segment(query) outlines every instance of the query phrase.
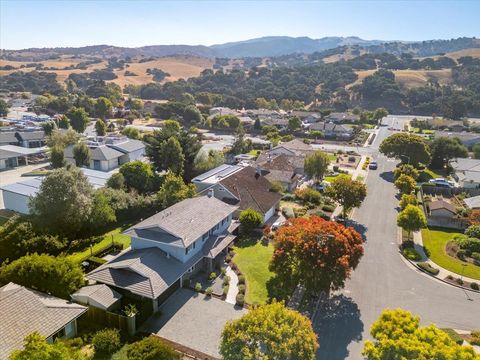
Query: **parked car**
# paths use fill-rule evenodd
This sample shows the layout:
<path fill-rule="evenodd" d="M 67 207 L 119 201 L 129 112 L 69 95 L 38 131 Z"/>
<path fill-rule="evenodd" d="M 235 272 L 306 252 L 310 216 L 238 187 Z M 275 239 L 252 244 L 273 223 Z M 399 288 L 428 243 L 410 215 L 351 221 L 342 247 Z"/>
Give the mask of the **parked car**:
<path fill-rule="evenodd" d="M 429 180 L 429 183 L 433 184 L 438 187 L 452 188 L 454 187 L 454 183 L 451 181 L 449 181 L 444 178 L 437 178 Z"/>
<path fill-rule="evenodd" d="M 369 169 L 374 170 L 376 170 L 378 167 L 378 163 L 376 161 L 372 161 L 369 165 Z"/>

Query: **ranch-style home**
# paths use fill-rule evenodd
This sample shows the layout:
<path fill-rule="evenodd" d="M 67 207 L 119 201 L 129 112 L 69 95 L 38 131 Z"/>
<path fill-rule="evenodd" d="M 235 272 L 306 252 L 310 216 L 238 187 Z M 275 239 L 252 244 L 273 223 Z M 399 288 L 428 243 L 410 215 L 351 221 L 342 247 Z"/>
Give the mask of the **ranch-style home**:
<path fill-rule="evenodd" d="M 106 171 L 110 171 L 128 162 L 142 159 L 145 153 L 145 144 L 141 141 L 132 139 L 122 136 L 110 136 L 103 138 L 98 138 L 94 141 L 87 141 L 86 143 L 90 149 L 90 163 L 89 168 L 95 170 Z M 65 150 L 65 159 L 68 163 L 75 164 L 75 161 L 73 151 L 73 146 L 68 146 Z"/>
<path fill-rule="evenodd" d="M 10 282 L 0 288 L 0 359 L 7 359 L 12 351 L 23 349 L 23 341 L 26 336 L 36 331 L 43 336 L 51 343 L 57 338 L 66 339 L 73 337 L 77 334 L 77 319 L 87 311 L 87 307 L 27 288 Z"/>
<path fill-rule="evenodd" d="M 235 238 L 233 232 L 238 226 L 238 222 L 232 222 L 233 214 L 238 208 L 215 198 L 211 192 L 207 195 L 184 200 L 146 219 L 124 232 L 131 237 L 131 250 L 127 251 L 88 274 L 89 280 L 108 285 L 126 297 L 138 301 L 143 318 L 157 311 L 159 306 L 176 290 L 195 273 L 202 270 L 209 273 L 222 264 L 228 248 Z"/>

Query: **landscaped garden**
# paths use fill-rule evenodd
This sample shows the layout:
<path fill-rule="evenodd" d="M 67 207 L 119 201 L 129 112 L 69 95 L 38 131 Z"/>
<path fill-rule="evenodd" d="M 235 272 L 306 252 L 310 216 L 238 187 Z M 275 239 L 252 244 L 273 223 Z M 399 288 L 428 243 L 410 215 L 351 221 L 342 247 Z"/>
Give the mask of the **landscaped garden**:
<path fill-rule="evenodd" d="M 249 238 L 239 240 L 234 248 L 235 254 L 233 261 L 238 267 L 241 273 L 245 276 L 246 282 L 246 294 L 245 301 L 250 304 L 256 303 L 261 304 L 266 303 L 269 298 L 267 284 L 269 280 L 273 278 L 274 274 L 268 268 L 273 252 L 273 246 L 270 244 L 266 245 L 258 240 Z"/>
<path fill-rule="evenodd" d="M 122 227 L 118 227 L 113 230 L 107 233 L 103 236 L 102 240 L 94 244 L 91 248 L 89 247 L 81 251 L 76 252 L 68 256 L 72 260 L 76 262 L 81 262 L 87 259 L 91 256 L 102 252 L 107 249 L 113 244 L 120 247 L 124 249 L 130 246 L 131 239 L 129 236 L 122 234 L 123 229 Z"/>
<path fill-rule="evenodd" d="M 438 265 L 457 274 L 480 280 L 480 266 L 476 265 L 471 262 L 461 260 L 448 254 L 447 250 L 456 236 L 463 235 L 462 233 L 448 229 L 434 228 L 436 229 L 423 229 L 422 232 L 423 244 L 429 258 Z"/>

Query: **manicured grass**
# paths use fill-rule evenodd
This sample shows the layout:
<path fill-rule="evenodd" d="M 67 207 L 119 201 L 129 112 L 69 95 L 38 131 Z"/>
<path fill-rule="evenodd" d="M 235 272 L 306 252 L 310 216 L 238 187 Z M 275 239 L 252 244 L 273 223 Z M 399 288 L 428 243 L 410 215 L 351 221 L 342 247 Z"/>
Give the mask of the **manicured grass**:
<path fill-rule="evenodd" d="M 112 235 L 113 237 L 113 241 L 117 244 L 121 244 L 125 250 L 130 244 L 131 240 L 129 236 L 121 234 L 122 228 L 119 227 L 105 234 L 100 242 L 96 243 L 93 247 L 93 253 L 100 252 L 104 249 L 108 248 L 112 242 Z M 89 257 L 92 249 L 88 248 L 84 250 L 79 252 L 75 252 L 67 257 L 76 262 L 81 262 L 85 260 Z"/>
<path fill-rule="evenodd" d="M 331 182 L 337 178 L 337 176 L 327 176 L 323 178 L 325 179 L 324 180 L 328 182 Z"/>
<path fill-rule="evenodd" d="M 269 297 L 267 287 L 267 282 L 275 275 L 268 268 L 271 259 L 273 254 L 273 247 L 270 243 L 267 247 L 259 241 L 251 244 L 240 244 L 234 247 L 235 253 L 233 260 L 241 272 L 245 275 L 246 283 L 246 302 L 251 304 L 256 303 L 262 304 L 266 303 Z"/>
<path fill-rule="evenodd" d="M 331 162 L 335 162 L 337 158 L 337 156 L 336 155 L 331 153 L 326 153 L 328 154 L 328 158 L 330 161 Z"/>
<path fill-rule="evenodd" d="M 437 228 L 433 229 L 423 229 L 422 232 L 423 243 L 428 255 L 433 262 L 446 269 L 461 275 L 475 279 L 480 280 L 480 267 L 470 263 L 461 261 L 461 260 L 452 257 L 447 254 L 445 248 L 447 243 L 456 235 L 461 233 L 446 229 L 440 229 Z"/>

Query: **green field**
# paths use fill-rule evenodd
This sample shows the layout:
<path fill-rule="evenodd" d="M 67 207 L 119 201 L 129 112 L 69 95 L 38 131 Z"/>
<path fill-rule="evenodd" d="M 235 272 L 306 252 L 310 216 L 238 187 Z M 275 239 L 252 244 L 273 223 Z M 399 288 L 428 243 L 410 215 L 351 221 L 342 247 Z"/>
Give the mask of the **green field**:
<path fill-rule="evenodd" d="M 254 243 L 244 243 L 240 242 L 234 249 L 236 253 L 233 260 L 241 272 L 245 275 L 246 283 L 246 296 L 245 301 L 250 304 L 255 303 L 263 304 L 266 303 L 269 297 L 267 287 L 267 282 L 275 275 L 268 268 L 273 252 L 273 246 L 269 244 L 268 246 L 263 245 L 259 240 Z"/>
<path fill-rule="evenodd" d="M 95 253 L 100 252 L 107 248 L 112 244 L 112 240 L 117 244 L 121 244 L 125 250 L 130 245 L 131 239 L 129 236 L 121 234 L 122 228 L 119 227 L 109 232 L 104 235 L 102 240 L 94 245 L 93 244 L 93 249 L 88 248 L 82 251 L 76 252 L 72 254 L 68 255 L 68 258 L 76 262 L 81 262 L 85 260 L 91 256 L 91 252 Z"/>
<path fill-rule="evenodd" d="M 470 263 L 459 260 L 448 255 L 445 250 L 446 245 L 455 235 L 462 234 L 453 230 L 436 228 L 434 229 L 423 229 L 422 232 L 423 243 L 428 255 L 431 260 L 440 266 L 457 274 L 462 275 L 462 271 L 464 276 L 480 280 L 480 267 Z"/>

